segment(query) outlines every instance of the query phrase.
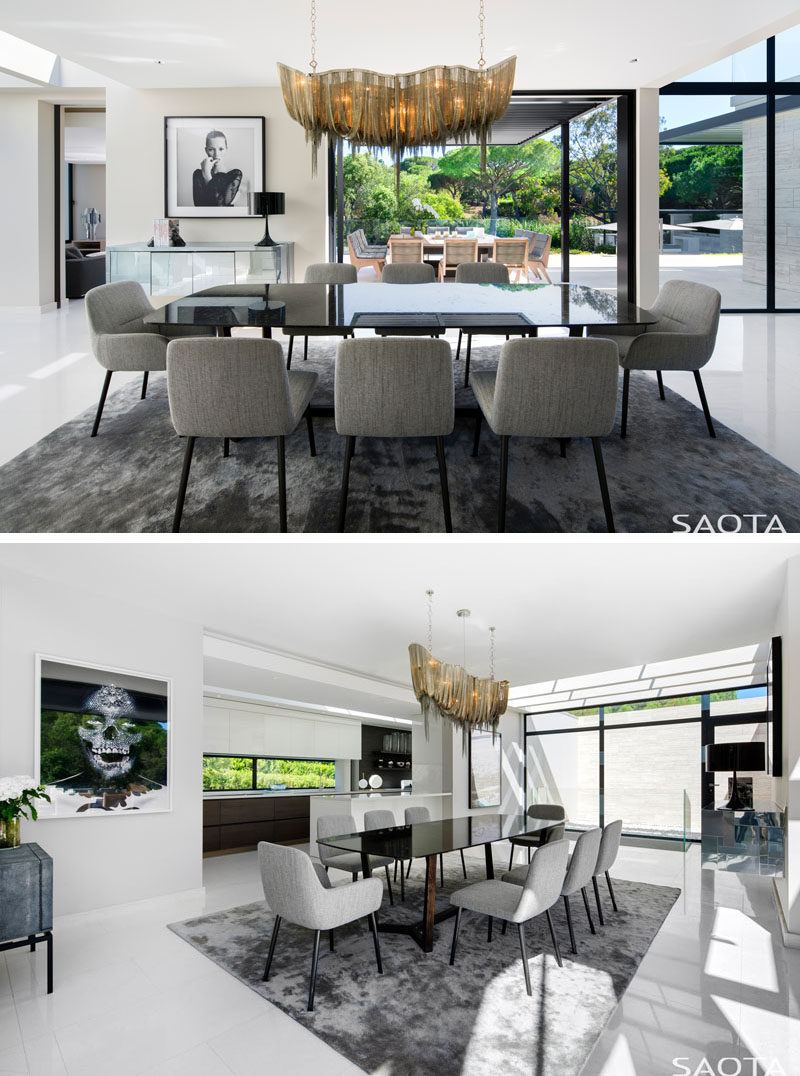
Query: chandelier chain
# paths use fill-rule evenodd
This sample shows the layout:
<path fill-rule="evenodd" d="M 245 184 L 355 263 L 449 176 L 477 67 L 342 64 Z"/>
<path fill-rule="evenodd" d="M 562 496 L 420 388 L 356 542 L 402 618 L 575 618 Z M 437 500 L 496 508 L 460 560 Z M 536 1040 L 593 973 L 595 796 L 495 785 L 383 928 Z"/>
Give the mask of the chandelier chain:
<path fill-rule="evenodd" d="M 480 0 L 479 5 L 479 32 L 480 54 L 478 66 L 481 70 L 485 67 L 486 63 L 484 55 L 485 43 L 485 21 L 484 0 Z"/>
<path fill-rule="evenodd" d="M 490 679 L 494 681 L 495 663 L 495 627 L 490 627 L 489 656 Z"/>
<path fill-rule="evenodd" d="M 315 74 L 317 69 L 316 52 L 317 37 L 316 32 L 316 0 L 311 0 L 311 14 L 310 18 L 311 32 L 311 56 L 310 69 Z"/>
<path fill-rule="evenodd" d="M 426 590 L 427 602 L 428 623 L 427 636 L 427 648 L 429 653 L 432 653 L 432 620 L 433 598 L 434 591 L 431 589 Z"/>

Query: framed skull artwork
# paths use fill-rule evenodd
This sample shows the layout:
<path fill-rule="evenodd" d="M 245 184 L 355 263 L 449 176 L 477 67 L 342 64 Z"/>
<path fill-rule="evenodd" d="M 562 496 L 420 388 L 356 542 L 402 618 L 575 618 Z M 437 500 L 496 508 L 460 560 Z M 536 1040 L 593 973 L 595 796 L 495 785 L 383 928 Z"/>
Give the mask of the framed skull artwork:
<path fill-rule="evenodd" d="M 132 812 L 162 812 L 171 810 L 170 779 L 170 680 L 137 672 L 107 668 L 36 655 L 37 716 L 35 754 L 38 780 L 47 787 L 52 801 L 38 809 L 40 818 L 93 817 Z"/>

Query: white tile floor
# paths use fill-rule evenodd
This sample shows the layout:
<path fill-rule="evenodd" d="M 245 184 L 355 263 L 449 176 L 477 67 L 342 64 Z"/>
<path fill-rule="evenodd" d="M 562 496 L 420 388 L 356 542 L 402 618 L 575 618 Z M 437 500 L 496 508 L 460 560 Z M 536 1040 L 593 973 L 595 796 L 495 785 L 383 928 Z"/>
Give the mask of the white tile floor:
<path fill-rule="evenodd" d="M 149 905 L 108 910 L 55 923 L 55 993 L 46 996 L 44 953 L 19 950 L 0 956 L 0 1073 L 39 1076 L 80 1076 L 109 1072 L 119 1076 L 147 1071 L 152 1076 L 246 1076 L 265 1071 L 302 1076 L 320 1071 L 337 1076 L 361 1071 L 172 934 L 164 924 L 200 913 L 197 900 L 176 898 Z M 800 1055 L 800 951 L 782 948 L 768 879 L 700 870 L 697 846 L 685 858 L 678 850 L 623 848 L 614 872 L 621 877 L 679 886 L 683 891 L 586 1064 L 583 1076 L 663 1076 L 684 1071 L 673 1064 L 673 1058 L 687 1058 L 693 1073 L 706 1055 L 713 1065 L 722 1057 L 761 1057 L 756 1073 L 797 1073 Z M 261 898 L 254 853 L 206 859 L 204 866 L 207 912 Z M 390 974 L 391 946 L 387 939 L 383 956 Z M 451 930 L 445 926 L 436 944 L 445 944 Z M 730 1061 L 720 1071 L 735 1071 Z M 498 848 L 498 863 L 506 853 Z"/>
<path fill-rule="evenodd" d="M 41 315 L 0 314 L 0 465 L 85 409 L 96 406 L 102 382 L 102 371 L 91 355 L 82 300 L 71 301 L 66 309 Z M 800 315 L 750 315 L 727 315 L 722 317 L 716 350 L 703 375 L 712 413 L 720 420 L 799 473 L 800 469 Z M 664 383 L 698 405 L 693 376 L 667 372 Z M 645 434 L 637 430 L 635 412 L 630 415 L 630 438 Z M 122 384 L 129 375 L 115 374 L 112 389 Z"/>

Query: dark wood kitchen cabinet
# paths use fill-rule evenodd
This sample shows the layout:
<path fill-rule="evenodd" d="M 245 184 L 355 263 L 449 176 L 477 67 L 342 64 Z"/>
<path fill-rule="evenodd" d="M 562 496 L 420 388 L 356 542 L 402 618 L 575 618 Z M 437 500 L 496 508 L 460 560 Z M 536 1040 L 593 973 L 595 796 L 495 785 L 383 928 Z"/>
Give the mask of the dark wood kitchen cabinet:
<path fill-rule="evenodd" d="M 214 854 L 253 850 L 261 840 L 279 843 L 299 843 L 309 841 L 310 809 L 310 796 L 252 796 L 248 797 L 222 796 L 203 800 L 203 853 Z"/>

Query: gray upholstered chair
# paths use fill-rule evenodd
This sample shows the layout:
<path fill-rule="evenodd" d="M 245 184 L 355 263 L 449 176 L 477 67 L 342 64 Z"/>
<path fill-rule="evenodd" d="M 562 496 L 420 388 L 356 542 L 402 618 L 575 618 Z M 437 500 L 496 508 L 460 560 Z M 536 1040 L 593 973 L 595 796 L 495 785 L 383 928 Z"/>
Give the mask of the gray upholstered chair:
<path fill-rule="evenodd" d="M 106 371 L 98 407 L 91 433 L 92 438 L 97 435 L 113 372 L 143 372 L 141 399 L 146 397 L 149 372 L 166 370 L 166 349 L 169 338 L 185 336 L 200 337 L 214 335 L 214 328 L 187 326 L 161 326 L 144 322 L 144 316 L 153 313 L 154 309 L 141 285 L 135 281 L 119 281 L 94 287 L 86 293 L 85 302 L 91 348 L 96 359 Z"/>
<path fill-rule="evenodd" d="M 565 456 L 566 438 L 591 437 L 608 531 L 615 530 L 599 437 L 609 434 L 615 421 L 618 384 L 618 361 L 615 347 L 609 341 L 574 338 L 534 338 L 509 341 L 504 345 L 496 372 L 478 371 L 473 376 L 473 390 L 479 406 L 476 422 L 473 456 L 478 452 L 482 412 L 492 430 L 501 437 L 501 462 L 498 531 L 505 530 L 505 522 L 509 440 L 511 436 L 526 436 L 559 438 Z"/>
<path fill-rule="evenodd" d="M 393 811 L 386 809 L 374 809 L 365 811 L 364 816 L 364 831 L 397 828 L 397 823 Z M 401 901 L 405 901 L 403 862 L 394 858 L 394 880 L 397 880 L 398 864 L 400 867 Z"/>
<path fill-rule="evenodd" d="M 465 262 L 456 266 L 455 282 L 470 284 L 509 284 L 509 274 L 508 267 L 499 262 Z M 466 330 L 467 343 L 466 354 L 464 387 L 468 387 L 473 332 Z M 459 360 L 462 341 L 465 331 L 460 328 L 455 359 Z M 490 329 L 482 329 L 481 335 L 494 335 Z M 509 339 L 507 333 L 499 333 Z"/>
<path fill-rule="evenodd" d="M 385 267 L 382 274 L 381 282 L 389 284 L 422 284 L 435 282 L 435 270 L 431 264 L 423 262 L 411 262 L 407 263 L 401 262 L 392 262 Z"/>
<path fill-rule="evenodd" d="M 597 880 L 601 875 L 605 876 L 614 911 L 618 911 L 609 871 L 616 859 L 619 851 L 623 821 L 618 819 L 605 825 L 603 829 L 595 868 L 592 880 L 600 924 L 604 926 L 604 919 Z"/>
<path fill-rule="evenodd" d="M 431 816 L 429 808 L 422 806 L 405 808 L 405 824 L 410 825 L 421 823 L 425 823 L 431 821 Z M 443 888 L 444 885 L 443 856 L 441 852 L 439 856 L 440 870 L 440 883 Z M 463 849 L 460 849 L 461 862 L 464 878 L 467 878 L 467 872 L 464 857 Z M 406 878 L 410 874 L 411 866 L 414 860 L 410 858 L 406 872 Z"/>
<path fill-rule="evenodd" d="M 307 268 L 304 275 L 304 284 L 340 285 L 356 283 L 358 278 L 358 271 L 355 265 L 346 263 L 327 262 L 310 264 Z M 308 329 L 310 328 L 296 329 L 288 328 L 283 330 L 284 334 L 289 337 L 289 343 L 287 357 L 287 370 L 291 367 L 294 340 L 296 336 L 302 336 L 304 343 L 304 362 L 308 357 L 308 343 L 310 335 L 325 336 L 330 335 L 330 330 Z"/>
<path fill-rule="evenodd" d="M 582 832 L 577 840 L 564 877 L 561 892 L 564 901 L 572 951 L 577 952 L 569 897 L 581 891 L 590 928 L 592 934 L 596 933 L 590 910 L 586 887 L 594 875 L 601 838 L 601 831 L 599 826 Z M 524 885 L 529 868 L 522 866 L 508 872 L 502 876 L 504 882 L 520 885 Z M 533 855 L 533 863 L 545 849 L 552 846 L 546 845 Z"/>
<path fill-rule="evenodd" d="M 511 850 L 508 870 L 512 870 L 515 847 L 520 846 L 527 848 L 528 863 L 531 858 L 531 849 L 556 840 L 564 839 L 565 833 L 565 827 L 562 823 L 539 833 L 528 835 L 522 835 L 510 838 Z M 526 813 L 529 818 L 550 820 L 561 822 L 567 817 L 563 806 L 559 804 L 546 804 L 542 803 L 529 806 Z"/>
<path fill-rule="evenodd" d="M 354 883 L 363 869 L 361 854 L 353 852 L 337 852 L 331 846 L 317 843 L 317 854 L 326 872 L 332 867 L 350 873 Z M 336 814 L 317 817 L 317 838 L 323 838 L 358 832 L 354 816 Z M 393 905 L 393 896 L 389 871 L 389 866 L 394 862 L 393 858 L 374 855 L 369 855 L 370 869 L 385 868 L 389 901 Z"/>
<path fill-rule="evenodd" d="M 452 894 L 449 901 L 458 908 L 451 947 L 450 964 L 454 964 L 461 914 L 464 909 L 488 916 L 488 939 L 491 943 L 493 918 L 517 924 L 527 993 L 532 994 L 523 924 L 540 915 L 546 914 L 557 962 L 562 967 L 562 960 L 549 909 L 558 901 L 564 882 L 569 846 L 566 839 L 548 844 L 537 851 L 530 865 L 526 867 L 522 888 L 505 880 L 486 880 L 466 887 Z"/>
<path fill-rule="evenodd" d="M 347 438 L 338 520 L 338 531 L 344 531 L 348 492 L 350 467 L 357 437 L 435 437 L 444 510 L 446 532 L 452 532 L 452 526 L 443 439 L 454 428 L 454 396 L 451 349 L 447 341 L 410 338 L 344 340 L 339 344 L 336 358 L 334 396 L 336 431 Z"/>
<path fill-rule="evenodd" d="M 621 436 L 626 438 L 630 372 L 634 370 L 656 371 L 660 398 L 664 400 L 662 370 L 677 370 L 693 372 L 709 434 L 713 439 L 716 435 L 699 370 L 709 361 L 714 350 L 719 322 L 721 296 L 717 290 L 707 285 L 683 280 L 674 280 L 664 283 L 650 312 L 658 317 L 658 322 L 642 327 L 632 327 L 627 331 L 618 327 L 612 334 L 591 326 L 586 333 L 591 336 L 603 336 L 613 339 L 618 348 L 620 364 L 623 368 L 623 386 Z"/>
<path fill-rule="evenodd" d="M 277 437 L 280 531 L 287 531 L 285 456 L 285 437 L 295 430 L 302 418 L 306 417 L 311 455 L 315 455 L 313 429 L 308 406 L 319 376 L 312 372 L 287 371 L 284 366 L 282 349 L 278 341 L 250 338 L 223 338 L 210 340 L 172 340 L 167 348 L 166 363 L 170 413 L 176 432 L 187 439 L 173 529 L 179 531 L 195 442 L 198 437 L 223 438 L 223 454 L 228 456 L 230 438 Z"/>
<path fill-rule="evenodd" d="M 375 913 L 381 905 L 383 893 L 379 880 L 371 878 L 349 885 L 333 887 L 323 868 L 313 862 L 307 854 L 298 849 L 261 841 L 258 845 L 258 857 L 265 899 L 275 919 L 262 981 L 268 981 L 280 926 L 283 920 L 314 931 L 314 940 L 307 1010 L 313 1012 L 321 930 L 329 931 L 330 950 L 334 951 L 334 929 L 363 917 L 367 918 L 373 936 L 378 972 L 383 973 Z"/>

